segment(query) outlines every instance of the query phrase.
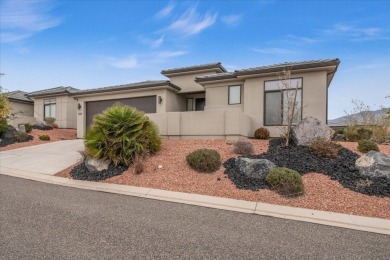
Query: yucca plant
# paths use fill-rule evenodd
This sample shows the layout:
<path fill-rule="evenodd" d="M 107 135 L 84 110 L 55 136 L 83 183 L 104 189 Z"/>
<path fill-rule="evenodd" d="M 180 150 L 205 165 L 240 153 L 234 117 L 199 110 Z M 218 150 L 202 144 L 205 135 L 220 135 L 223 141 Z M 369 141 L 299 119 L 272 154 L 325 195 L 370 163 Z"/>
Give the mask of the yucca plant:
<path fill-rule="evenodd" d="M 148 153 L 152 154 L 160 150 L 161 143 L 157 126 L 143 113 L 139 111 L 135 108 L 117 103 L 94 117 L 92 125 L 87 131 L 84 141 L 86 151 L 86 155 L 98 159 L 109 160 L 115 165 L 121 164 L 126 166 L 130 165 L 136 156 L 141 156 Z"/>

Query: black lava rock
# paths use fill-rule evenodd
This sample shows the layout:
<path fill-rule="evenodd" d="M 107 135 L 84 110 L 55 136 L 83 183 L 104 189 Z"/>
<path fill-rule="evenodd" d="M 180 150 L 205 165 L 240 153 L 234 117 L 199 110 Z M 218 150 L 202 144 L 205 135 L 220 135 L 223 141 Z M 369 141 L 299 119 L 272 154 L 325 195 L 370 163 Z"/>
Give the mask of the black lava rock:
<path fill-rule="evenodd" d="M 15 138 L 16 137 L 10 138 L 6 138 L 0 139 L 0 147 L 4 147 L 11 144 L 18 143 L 26 142 L 30 141 L 34 139 L 34 137 L 30 135 L 29 135 L 25 138 L 27 139 L 22 140 L 22 141 Z"/>
<path fill-rule="evenodd" d="M 73 178 L 78 180 L 97 181 L 103 180 L 121 174 L 128 169 L 128 167 L 121 165 L 115 166 L 111 164 L 109 165 L 108 169 L 100 171 L 93 172 L 89 172 L 84 163 L 80 163 L 82 164 L 76 166 L 72 169 L 70 173 Z"/>
<path fill-rule="evenodd" d="M 279 167 L 286 167 L 297 171 L 302 175 L 311 172 L 322 173 L 331 177 L 331 179 L 339 181 L 344 187 L 364 194 L 383 197 L 390 197 L 390 181 L 383 177 L 372 177 L 362 176 L 355 166 L 355 162 L 360 156 L 345 148 L 341 148 L 336 158 L 326 158 L 312 153 L 308 147 L 300 146 L 295 146 L 283 147 L 284 140 L 280 138 L 270 139 L 268 151 L 259 155 L 246 156 L 250 158 L 267 159 L 273 162 Z M 268 188 L 267 184 L 258 180 L 253 180 L 242 175 L 235 168 L 235 162 L 234 158 L 230 158 L 224 163 L 225 173 L 239 189 L 244 189 L 257 190 L 263 188 Z"/>
<path fill-rule="evenodd" d="M 33 129 L 44 130 L 52 130 L 53 128 L 52 126 L 48 125 L 44 124 L 46 123 L 39 122 L 41 123 L 37 123 L 32 126 Z"/>

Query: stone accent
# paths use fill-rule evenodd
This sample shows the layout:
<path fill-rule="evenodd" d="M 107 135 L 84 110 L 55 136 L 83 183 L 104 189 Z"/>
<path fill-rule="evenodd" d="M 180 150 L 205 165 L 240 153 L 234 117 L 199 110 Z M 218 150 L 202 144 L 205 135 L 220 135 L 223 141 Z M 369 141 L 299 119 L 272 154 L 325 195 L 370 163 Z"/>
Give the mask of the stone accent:
<path fill-rule="evenodd" d="M 19 125 L 18 128 L 18 132 L 21 134 L 25 134 L 26 132 L 26 131 L 24 123 L 23 125 Z"/>
<path fill-rule="evenodd" d="M 292 130 L 292 140 L 295 145 L 309 146 L 316 138 L 323 138 L 328 141 L 331 141 L 332 133 L 332 129 L 324 123 L 317 119 L 313 117 L 306 117 L 295 126 Z"/>
<path fill-rule="evenodd" d="M 235 164 L 238 170 L 246 176 L 252 178 L 261 179 L 265 179 L 266 176 L 271 169 L 276 167 L 276 165 L 272 162 L 266 159 L 260 159 L 240 158 L 236 158 L 235 160 Z"/>
<path fill-rule="evenodd" d="M 6 130 L 3 134 L 2 138 L 6 139 L 10 139 L 15 137 L 18 133 L 18 132 L 15 127 L 14 127 L 10 125 L 8 125 L 8 130 Z"/>
<path fill-rule="evenodd" d="M 100 171 L 108 169 L 110 162 L 109 161 L 101 160 L 89 157 L 87 157 L 84 163 L 89 172 L 93 172 Z"/>
<path fill-rule="evenodd" d="M 373 151 L 371 151 L 357 159 L 355 164 L 356 166 L 359 170 L 360 174 L 371 177 L 385 177 L 390 180 L 390 157 L 383 154 L 379 152 Z"/>

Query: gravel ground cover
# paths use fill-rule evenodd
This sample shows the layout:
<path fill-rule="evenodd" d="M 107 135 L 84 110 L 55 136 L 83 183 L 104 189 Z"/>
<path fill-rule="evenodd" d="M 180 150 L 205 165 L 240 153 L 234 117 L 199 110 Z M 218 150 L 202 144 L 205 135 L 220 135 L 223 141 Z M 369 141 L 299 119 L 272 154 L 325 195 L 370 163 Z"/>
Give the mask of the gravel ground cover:
<path fill-rule="evenodd" d="M 70 175 L 75 179 L 79 180 L 98 181 L 107 179 L 117 175 L 119 175 L 128 169 L 129 168 L 121 165 L 119 165 L 116 167 L 112 166 L 114 165 L 109 165 L 108 169 L 100 171 L 97 171 L 91 174 L 83 163 L 81 163 L 73 168 L 70 172 Z"/>
<path fill-rule="evenodd" d="M 23 141 L 19 141 L 15 138 L 5 138 L 1 139 L 0 144 L 0 148 L 10 145 L 18 143 L 28 142 L 34 139 L 35 138 L 31 135 L 28 135 L 26 139 Z"/>
<path fill-rule="evenodd" d="M 364 194 L 377 196 L 390 197 L 390 181 L 383 177 L 366 177 L 361 175 L 355 166 L 355 162 L 359 157 L 359 155 L 343 147 L 340 150 L 336 158 L 325 158 L 315 154 L 307 147 L 297 146 L 286 147 L 282 146 L 283 139 L 271 139 L 268 151 L 259 155 L 247 156 L 254 159 L 268 159 L 280 167 L 286 167 L 297 171 L 302 175 L 313 172 L 323 173 L 330 176 L 332 180 L 337 180 L 345 187 Z M 228 177 L 236 184 L 237 188 L 256 190 L 267 187 L 266 182 L 247 177 L 237 171 L 235 164 L 234 159 L 230 159 L 224 163 Z"/>
<path fill-rule="evenodd" d="M 25 147 L 35 145 L 51 142 L 65 140 L 71 140 L 76 139 L 76 130 L 74 129 L 64 129 L 42 130 L 34 129 L 29 133 L 33 138 L 33 139 L 27 142 L 9 144 L 9 145 L 2 147 L 0 147 L 0 151 L 4 151 L 9 150 Z M 45 134 L 49 135 L 51 139 L 50 141 L 43 141 L 39 139 L 40 134 L 41 135 L 45 135 Z"/>
<path fill-rule="evenodd" d="M 383 218 L 390 219 L 390 198 L 384 198 L 362 194 L 344 187 L 337 181 L 326 175 L 313 172 L 305 174 L 302 178 L 305 186 L 305 195 L 295 198 L 286 198 L 268 189 L 263 189 L 256 191 L 238 189 L 224 173 L 224 166 L 213 174 L 199 173 L 193 170 L 187 165 L 185 157 L 188 153 L 201 148 L 215 149 L 220 153 L 222 162 L 232 157 L 239 157 L 233 153 L 232 141 L 220 140 L 162 140 L 162 150 L 145 161 L 144 172 L 138 175 L 134 174 L 132 166 L 122 174 L 107 179 L 102 182 L 160 189 L 213 196 L 283 205 L 349 214 Z M 268 149 L 268 141 L 249 139 L 255 149 L 255 154 L 265 153 Z M 57 176 L 72 178 L 70 173 L 73 166 L 57 174 Z M 390 150 L 386 150 L 388 146 L 380 145 L 380 150 L 390 156 Z M 357 145 L 343 142 L 340 144 L 344 146 L 358 147 Z"/>

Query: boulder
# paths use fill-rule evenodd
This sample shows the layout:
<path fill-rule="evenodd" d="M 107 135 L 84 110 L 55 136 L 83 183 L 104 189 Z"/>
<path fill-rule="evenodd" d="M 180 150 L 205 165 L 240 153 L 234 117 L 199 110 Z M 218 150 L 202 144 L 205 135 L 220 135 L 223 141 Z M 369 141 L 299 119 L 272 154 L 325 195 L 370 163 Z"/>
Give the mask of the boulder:
<path fill-rule="evenodd" d="M 97 159 L 89 157 L 87 157 L 84 163 L 89 172 L 93 172 L 100 171 L 108 169 L 110 162 L 108 161 Z"/>
<path fill-rule="evenodd" d="M 390 180 L 390 157 L 383 154 L 379 152 L 373 151 L 369 151 L 368 153 L 362 156 L 356 160 L 355 165 L 358 168 L 361 175 L 371 177 L 384 177 Z"/>
<path fill-rule="evenodd" d="M 295 145 L 309 146 L 316 138 L 323 138 L 328 141 L 330 141 L 332 136 L 332 129 L 324 123 L 316 118 L 311 117 L 307 117 L 302 120 L 295 126 L 293 127 L 292 132 L 292 140 Z"/>
<path fill-rule="evenodd" d="M 272 162 L 266 159 L 260 159 L 240 158 L 236 158 L 235 161 L 235 165 L 237 170 L 246 176 L 251 178 L 260 179 L 265 179 L 266 176 L 271 169 L 276 167 L 276 165 Z"/>
<path fill-rule="evenodd" d="M 52 130 L 53 128 L 49 125 L 48 125 L 43 122 L 39 122 L 33 125 L 34 130 L 35 129 L 44 130 Z"/>
<path fill-rule="evenodd" d="M 26 132 L 26 130 L 25 125 L 20 125 L 19 124 L 18 129 L 19 134 L 25 134 Z"/>
<path fill-rule="evenodd" d="M 3 131 L 3 136 L 1 136 L 5 139 L 11 139 L 15 137 L 17 134 L 18 136 L 18 132 L 15 127 L 14 127 L 10 125 L 8 125 L 8 129 L 4 132 Z"/>

